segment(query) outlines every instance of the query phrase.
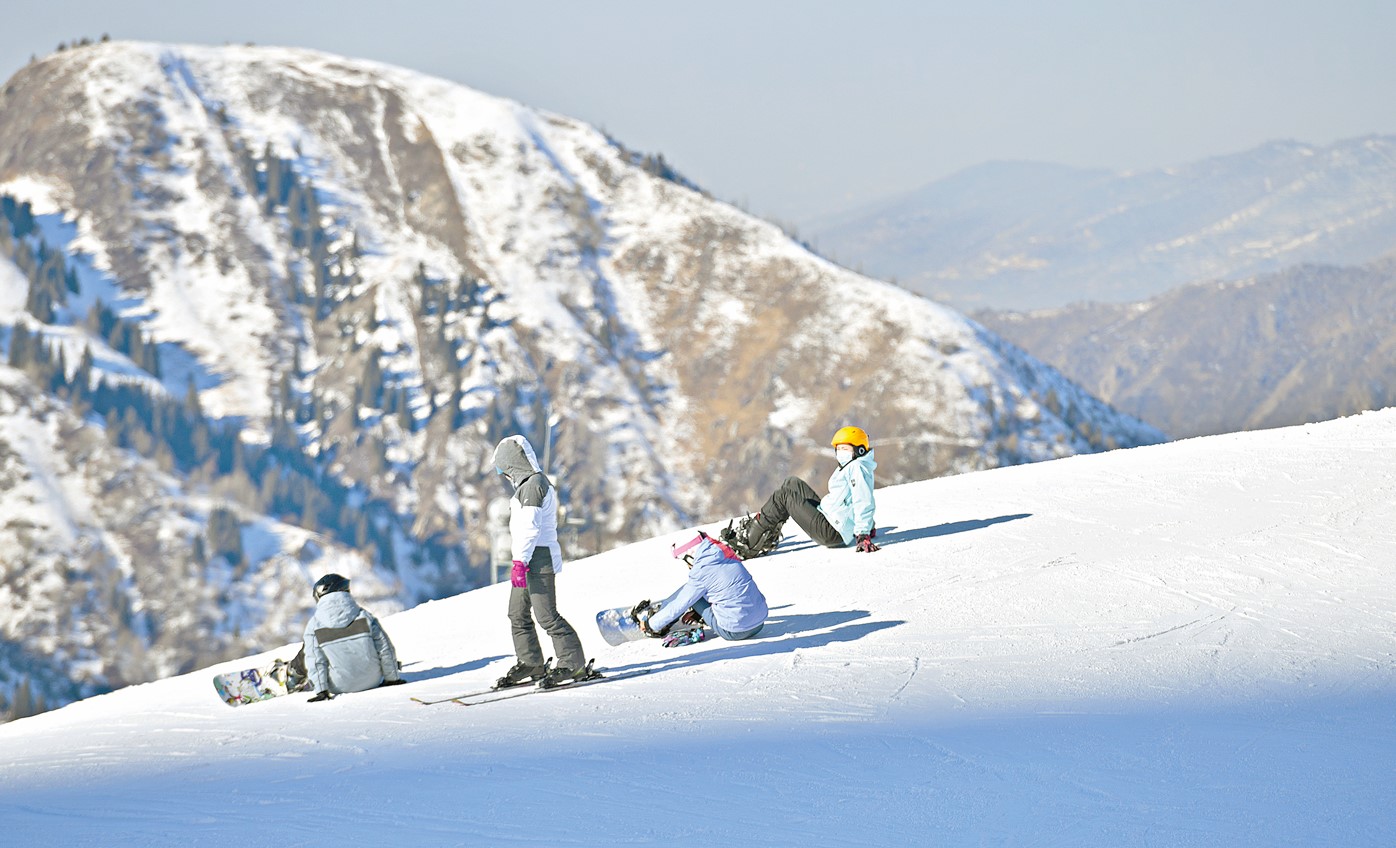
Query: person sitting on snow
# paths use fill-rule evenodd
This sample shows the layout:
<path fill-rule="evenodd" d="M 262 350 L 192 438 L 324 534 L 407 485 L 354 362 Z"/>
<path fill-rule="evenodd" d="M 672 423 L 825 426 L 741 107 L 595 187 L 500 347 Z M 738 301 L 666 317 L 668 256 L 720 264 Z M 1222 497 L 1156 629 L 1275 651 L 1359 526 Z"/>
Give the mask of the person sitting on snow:
<path fill-rule="evenodd" d="M 744 560 L 773 551 L 780 542 L 785 521 L 791 518 L 813 540 L 826 547 L 837 548 L 855 544 L 857 552 L 873 552 L 880 549 L 872 540 L 875 535 L 874 469 L 876 465 L 868 436 L 861 428 L 846 425 L 834 434 L 831 443 L 838 466 L 829 479 L 829 493 L 821 500 L 810 485 L 800 478 L 791 476 L 774 492 L 754 517 L 748 516 L 722 531 L 721 536 Z"/>
<path fill-rule="evenodd" d="M 706 636 L 705 627 L 725 639 L 735 641 L 752 638 L 760 632 L 768 615 L 766 599 L 741 561 L 727 545 L 699 531 L 694 539 L 674 549 L 673 556 L 684 560 L 689 569 L 687 581 L 654 610 L 647 600 L 638 604 L 632 613 L 646 634 L 658 638 L 667 636 L 676 622 L 681 625 L 681 631 L 665 641 L 665 646 L 700 641 Z"/>
<path fill-rule="evenodd" d="M 312 687 L 318 693 L 310 698 L 310 702 L 327 701 L 335 694 L 363 691 L 383 685 L 403 684 L 393 644 L 374 616 L 360 607 L 349 593 L 349 579 L 334 573 L 322 577 L 314 584 L 313 593 L 317 607 L 304 631 L 304 649 L 306 669 Z"/>

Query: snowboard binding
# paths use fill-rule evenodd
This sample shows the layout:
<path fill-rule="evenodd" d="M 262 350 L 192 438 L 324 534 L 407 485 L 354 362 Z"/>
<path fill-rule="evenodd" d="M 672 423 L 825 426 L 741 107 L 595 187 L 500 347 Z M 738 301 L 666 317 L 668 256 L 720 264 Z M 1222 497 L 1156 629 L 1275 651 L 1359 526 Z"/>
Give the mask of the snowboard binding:
<path fill-rule="evenodd" d="M 590 659 L 581 669 L 560 668 L 550 665 L 542 678 L 537 684 L 538 689 L 550 689 L 574 683 L 597 679 L 605 676 L 593 668 L 594 659 Z"/>
<path fill-rule="evenodd" d="M 650 618 L 660 610 L 660 604 L 652 604 L 649 600 L 645 599 L 636 604 L 631 610 L 630 617 L 645 635 L 655 638 L 661 638 L 668 633 L 669 628 L 656 632 L 649 625 Z"/>
<path fill-rule="evenodd" d="M 773 551 L 778 545 L 781 539 L 781 527 L 765 528 L 758 522 L 758 516 L 748 515 L 732 520 L 719 534 L 723 542 L 729 546 L 741 559 L 746 560 L 758 557 Z"/>

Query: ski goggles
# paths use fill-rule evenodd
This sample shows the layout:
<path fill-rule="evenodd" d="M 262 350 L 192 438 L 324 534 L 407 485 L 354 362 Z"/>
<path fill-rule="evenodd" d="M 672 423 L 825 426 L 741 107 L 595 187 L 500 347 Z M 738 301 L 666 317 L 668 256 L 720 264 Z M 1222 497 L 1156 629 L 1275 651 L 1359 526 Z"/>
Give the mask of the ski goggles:
<path fill-rule="evenodd" d="M 693 549 L 704 542 L 709 542 L 716 546 L 727 559 L 740 559 L 731 547 L 720 540 L 712 537 L 700 530 L 692 540 L 682 545 L 676 543 L 671 546 L 671 555 L 675 558 L 682 558 L 689 566 L 693 565 L 694 556 Z"/>
<path fill-rule="evenodd" d="M 709 538 L 704 532 L 698 531 L 697 535 L 691 540 L 681 546 L 676 543 L 671 546 L 671 554 L 673 558 L 679 559 L 683 559 L 687 565 L 692 566 L 694 556 L 691 552 L 694 548 Z"/>

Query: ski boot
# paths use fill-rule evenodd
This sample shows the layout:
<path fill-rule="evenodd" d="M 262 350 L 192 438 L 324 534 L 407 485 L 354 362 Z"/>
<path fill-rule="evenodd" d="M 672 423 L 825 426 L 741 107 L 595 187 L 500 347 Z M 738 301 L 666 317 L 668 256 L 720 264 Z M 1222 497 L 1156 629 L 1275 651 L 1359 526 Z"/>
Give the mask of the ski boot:
<path fill-rule="evenodd" d="M 550 667 L 538 683 L 538 689 L 549 689 L 564 685 L 604 677 L 601 673 L 594 670 L 593 666 L 594 660 L 588 660 L 584 666 L 578 669 L 571 669 L 564 667 Z"/>
<path fill-rule="evenodd" d="M 502 689 L 544 679 L 548 671 L 546 664 L 534 666 L 520 662 L 515 664 L 509 671 L 494 684 L 493 689 Z"/>
<path fill-rule="evenodd" d="M 761 556 L 774 550 L 780 542 L 783 524 L 775 527 L 767 527 L 760 521 L 761 517 L 758 512 L 755 516 L 749 515 L 730 521 L 728 527 L 719 532 L 720 537 L 741 559 L 746 560 Z"/>

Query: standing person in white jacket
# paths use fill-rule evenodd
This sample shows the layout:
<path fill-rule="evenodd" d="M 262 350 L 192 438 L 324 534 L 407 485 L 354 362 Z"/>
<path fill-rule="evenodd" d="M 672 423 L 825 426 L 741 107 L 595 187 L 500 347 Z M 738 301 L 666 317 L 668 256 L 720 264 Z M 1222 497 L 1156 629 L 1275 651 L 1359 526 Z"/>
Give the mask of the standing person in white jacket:
<path fill-rule="evenodd" d="M 734 529 L 730 526 L 721 533 L 722 538 L 745 560 L 773 551 L 781 539 L 781 530 L 786 520 L 791 519 L 816 542 L 827 547 L 843 547 L 854 545 L 857 552 L 874 552 L 880 549 L 872 540 L 875 535 L 874 458 L 868 434 L 857 426 L 844 426 L 830 440 L 838 466 L 829 479 L 827 495 L 821 500 L 811 486 L 800 478 L 791 476 L 773 493 L 755 516 L 742 519 Z"/>
<path fill-rule="evenodd" d="M 576 630 L 557 612 L 556 577 L 562 566 L 562 556 L 557 537 L 557 499 L 555 487 L 539 467 L 533 447 L 524 436 L 516 435 L 503 439 L 494 450 L 494 469 L 511 483 L 515 490 L 510 502 L 510 522 L 513 562 L 508 612 L 517 662 L 495 685 L 499 688 L 537 680 L 545 686 L 596 676 L 588 667 Z M 553 668 L 547 668 L 534 624 L 535 619 L 552 640 L 557 662 Z"/>

